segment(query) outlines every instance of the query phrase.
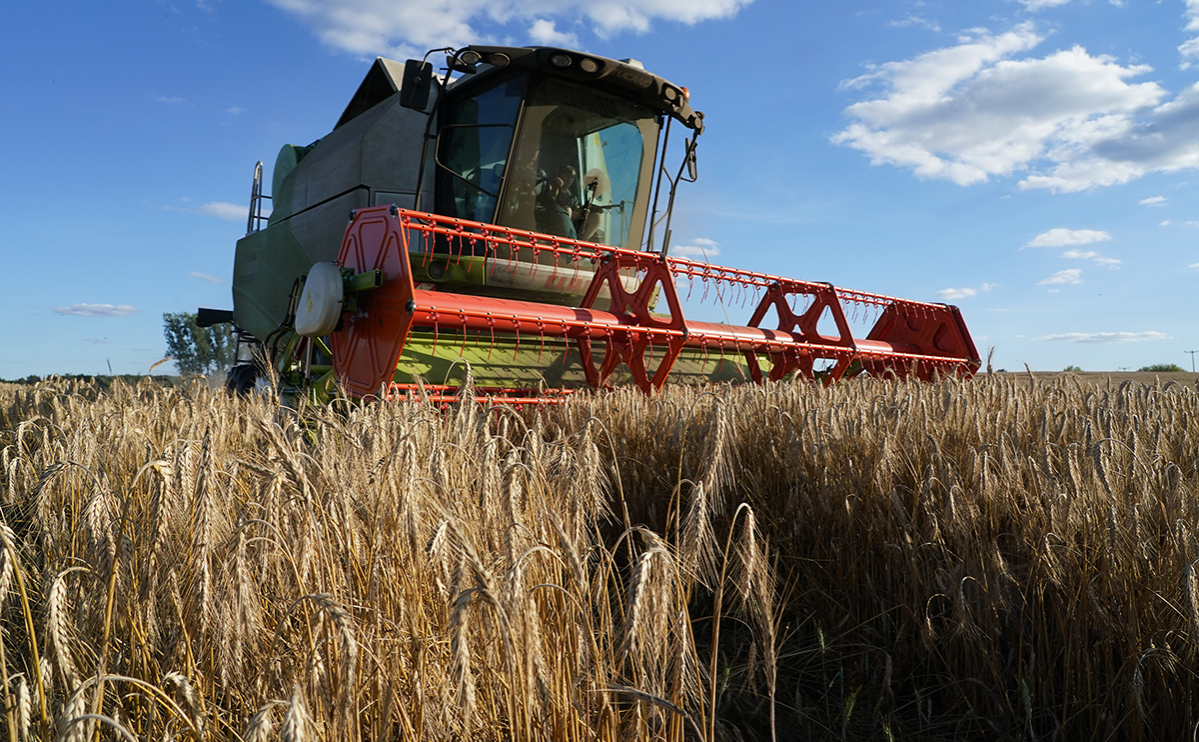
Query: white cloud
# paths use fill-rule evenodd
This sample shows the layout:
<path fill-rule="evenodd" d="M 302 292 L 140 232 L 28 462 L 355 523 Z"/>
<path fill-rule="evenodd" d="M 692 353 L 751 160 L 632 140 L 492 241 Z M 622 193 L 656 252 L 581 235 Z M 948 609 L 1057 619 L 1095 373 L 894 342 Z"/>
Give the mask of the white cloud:
<path fill-rule="evenodd" d="M 923 17 L 909 14 L 901 20 L 888 22 L 890 27 L 918 27 L 935 32 L 941 32 L 941 27 L 937 22 Z"/>
<path fill-rule="evenodd" d="M 94 304 L 84 303 L 78 303 L 73 305 L 51 308 L 56 313 L 68 315 L 95 317 L 121 317 L 139 313 L 141 310 L 129 305 Z"/>
<path fill-rule="evenodd" d="M 197 206 L 190 206 L 195 201 L 190 198 L 183 198 L 182 201 L 189 206 L 183 207 L 168 206 L 163 208 L 170 211 L 177 211 L 185 213 L 206 215 L 232 221 L 245 221 L 248 216 L 248 206 L 219 201 L 210 202 Z M 262 209 L 264 217 L 269 217 L 271 209 L 267 207 Z"/>
<path fill-rule="evenodd" d="M 1071 0 L 1017 0 L 1028 10 L 1034 12 L 1050 7 L 1054 7 L 1066 4 Z"/>
<path fill-rule="evenodd" d="M 220 284 L 226 283 L 225 279 L 224 279 L 200 272 L 196 272 L 189 272 L 189 276 L 206 282 Z"/>
<path fill-rule="evenodd" d="M 1178 51 L 1183 58 L 1184 62 L 1180 65 L 1182 69 L 1186 69 L 1191 66 L 1191 62 L 1184 60 L 1199 56 L 1199 37 L 1193 37 L 1182 44 L 1178 46 Z"/>
<path fill-rule="evenodd" d="M 1169 226 L 1173 223 L 1171 220 L 1165 220 L 1159 223 L 1159 227 L 1164 227 Z"/>
<path fill-rule="evenodd" d="M 976 30 L 955 45 L 902 61 L 886 63 L 842 85 L 851 90 L 879 84 L 883 93 L 845 108 L 851 123 L 832 140 L 868 153 L 873 164 L 890 164 L 911 169 L 918 176 L 949 180 L 963 186 L 1000 176 L 1022 176 L 1020 188 L 1071 192 L 1127 182 L 1152 172 L 1168 172 L 1199 167 L 1199 85 L 1189 87 L 1168 101 L 1168 92 L 1156 82 L 1132 82 L 1152 70 L 1148 65 L 1122 64 L 1110 56 L 1092 55 L 1079 45 L 1038 57 L 1025 54 L 1045 40 L 1028 22 L 1000 35 Z"/>
<path fill-rule="evenodd" d="M 198 213 L 223 219 L 234 221 L 243 221 L 247 219 L 248 213 L 248 207 L 243 205 L 239 205 L 226 202 L 210 202 L 199 206 L 196 210 Z"/>
<path fill-rule="evenodd" d="M 706 260 L 721 254 L 717 242 L 706 238 L 695 238 L 687 244 L 683 245 L 672 246 L 669 251 L 670 254 L 677 257 L 692 258 Z"/>
<path fill-rule="evenodd" d="M 247 109 L 238 106 L 234 106 L 227 109 L 227 113 L 234 116 L 239 116 L 247 111 Z"/>
<path fill-rule="evenodd" d="M 985 292 L 999 285 L 994 283 L 985 283 L 976 289 L 967 287 L 961 288 L 950 288 L 936 291 L 937 295 L 944 300 L 949 301 L 976 296 L 981 292 Z"/>
<path fill-rule="evenodd" d="M 553 22 L 581 23 L 603 38 L 625 31 L 640 33 L 648 31 L 656 20 L 675 21 L 690 24 L 705 20 L 730 17 L 753 0 L 607 0 L 601 3 L 590 0 L 267 0 L 273 5 L 300 18 L 326 45 L 354 54 L 367 57 L 381 54 L 402 59 L 409 56 L 420 56 L 426 49 L 497 41 L 478 29 L 486 23 L 520 23 L 528 41 L 536 41 L 535 34 L 545 34 L 552 28 L 555 39 L 573 38 L 573 34 L 560 34 Z M 544 20 L 549 26 L 537 24 Z"/>
<path fill-rule="evenodd" d="M 1165 333 L 1153 331 L 1135 333 L 1131 332 L 1068 333 L 1056 334 L 1043 336 L 1035 339 L 1041 341 L 1062 341 L 1073 344 L 1107 344 L 1167 340 L 1172 338 Z"/>
<path fill-rule="evenodd" d="M 1192 64 L 1188 60 L 1199 55 L 1199 37 L 1192 37 L 1179 46 L 1178 50 L 1184 61 L 1181 66 L 1184 70 Z M 1199 0 L 1185 0 L 1186 6 L 1183 17 L 1187 20 L 1186 31 L 1199 31 Z"/>
<path fill-rule="evenodd" d="M 1068 269 L 1059 271 L 1048 277 L 1038 282 L 1036 285 L 1054 285 L 1081 284 L 1081 269 Z"/>
<path fill-rule="evenodd" d="M 156 98 L 158 102 L 166 103 L 172 105 L 194 105 L 189 101 L 182 97 L 177 96 L 169 97 L 160 97 Z"/>
<path fill-rule="evenodd" d="M 1193 263 L 1188 266 L 1189 269 L 1199 269 L 1199 263 Z"/>
<path fill-rule="evenodd" d="M 563 33 L 558 31 L 554 22 L 546 19 L 538 19 L 533 22 L 528 31 L 529 39 L 538 45 L 565 47 L 577 47 L 579 43 L 576 35 L 572 33 Z"/>
<path fill-rule="evenodd" d="M 1095 251 L 1088 251 L 1073 249 L 1069 249 L 1060 256 L 1066 259 L 1089 260 L 1093 260 L 1096 264 L 1110 269 L 1117 270 L 1122 263 L 1119 259 L 1104 257 L 1099 253 Z"/>
<path fill-rule="evenodd" d="M 955 300 L 975 296 L 978 292 L 975 288 L 961 288 L 959 289 L 951 288 L 936 291 L 939 297 L 947 301 Z"/>
<path fill-rule="evenodd" d="M 1162 196 L 1156 196 L 1144 199 L 1143 199 L 1138 202 L 1139 205 L 1148 206 L 1162 206 L 1166 205 L 1167 201 L 1166 197 Z"/>
<path fill-rule="evenodd" d="M 1073 230 L 1062 228 L 1055 228 L 1037 235 L 1021 248 L 1057 247 L 1088 244 L 1096 242 L 1109 241 L 1113 238 L 1105 231 L 1085 229 Z"/>

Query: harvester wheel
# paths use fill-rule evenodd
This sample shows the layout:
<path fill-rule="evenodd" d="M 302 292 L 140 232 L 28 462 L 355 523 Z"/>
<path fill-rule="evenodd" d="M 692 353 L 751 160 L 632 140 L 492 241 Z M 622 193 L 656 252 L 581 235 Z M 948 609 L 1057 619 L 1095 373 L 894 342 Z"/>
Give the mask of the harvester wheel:
<path fill-rule="evenodd" d="M 227 390 L 242 395 L 247 395 L 254 389 L 258 374 L 258 370 L 254 364 L 241 364 L 228 369 L 225 385 Z"/>

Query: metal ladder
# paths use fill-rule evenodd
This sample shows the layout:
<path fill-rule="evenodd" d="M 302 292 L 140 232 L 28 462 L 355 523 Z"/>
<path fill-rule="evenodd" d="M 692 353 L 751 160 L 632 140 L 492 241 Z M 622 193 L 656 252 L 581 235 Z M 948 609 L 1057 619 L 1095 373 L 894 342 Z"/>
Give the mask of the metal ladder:
<path fill-rule="evenodd" d="M 262 194 L 263 184 L 263 162 L 259 161 L 255 164 L 247 227 L 247 235 L 260 230 L 263 222 L 270 218 L 262 215 L 262 200 L 271 200 L 271 196 L 266 196 Z"/>

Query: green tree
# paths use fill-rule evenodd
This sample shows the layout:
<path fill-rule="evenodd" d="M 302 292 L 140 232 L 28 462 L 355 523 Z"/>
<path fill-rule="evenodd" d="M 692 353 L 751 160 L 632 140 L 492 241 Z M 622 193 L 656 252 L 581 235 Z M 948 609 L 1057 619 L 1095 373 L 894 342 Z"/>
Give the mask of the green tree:
<path fill-rule="evenodd" d="M 1178 365 L 1171 363 L 1159 363 L 1142 367 L 1137 371 L 1146 372 L 1182 372 L 1185 370 Z"/>
<path fill-rule="evenodd" d="M 174 359 L 181 375 L 188 376 L 212 374 L 227 369 L 235 362 L 236 344 L 230 324 L 221 324 L 200 328 L 196 323 L 196 313 L 164 313 L 164 331 L 168 355 Z"/>
<path fill-rule="evenodd" d="M 1074 365 L 1069 365 L 1065 367 L 1063 373 L 1081 373 L 1082 371 L 1081 367 Z"/>

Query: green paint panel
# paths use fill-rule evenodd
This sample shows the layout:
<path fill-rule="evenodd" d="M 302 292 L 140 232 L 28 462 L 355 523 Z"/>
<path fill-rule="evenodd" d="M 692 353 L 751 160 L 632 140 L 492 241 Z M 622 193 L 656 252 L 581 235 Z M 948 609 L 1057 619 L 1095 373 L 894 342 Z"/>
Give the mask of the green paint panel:
<path fill-rule="evenodd" d="M 310 269 L 310 262 L 285 222 L 251 234 L 238 241 L 235 259 L 233 286 L 235 317 L 236 325 L 262 341 L 278 327 L 286 316 L 291 291 L 296 277 Z"/>
<path fill-rule="evenodd" d="M 555 388 L 580 388 L 589 386 L 574 342 L 532 335 L 519 339 L 505 337 L 492 340 L 488 335 L 469 335 L 465 337 L 460 333 L 414 332 L 409 338 L 393 379 L 397 383 L 415 383 L 417 375 L 425 383 L 436 384 L 461 385 L 465 377 L 465 368 L 468 363 L 476 386 L 535 388 L 539 385 Z M 673 366 L 670 383 L 700 383 L 749 380 L 749 373 L 742 355 L 705 354 L 685 349 Z M 614 385 L 633 383 L 627 367 L 621 366 L 609 381 Z M 603 343 L 595 343 L 593 347 L 598 363 L 602 358 Z M 766 358 L 761 361 L 767 374 L 770 366 Z"/>

